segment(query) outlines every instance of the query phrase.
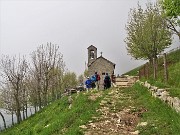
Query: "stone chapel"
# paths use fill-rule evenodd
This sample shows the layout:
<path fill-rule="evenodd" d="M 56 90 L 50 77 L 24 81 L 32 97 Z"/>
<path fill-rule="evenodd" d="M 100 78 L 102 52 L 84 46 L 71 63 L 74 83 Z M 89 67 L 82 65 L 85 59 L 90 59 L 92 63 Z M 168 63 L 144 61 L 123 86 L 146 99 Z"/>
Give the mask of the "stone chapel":
<path fill-rule="evenodd" d="M 97 57 L 97 48 L 95 46 L 91 45 L 87 48 L 88 50 L 88 70 L 89 76 L 91 76 L 95 74 L 96 71 L 99 74 L 101 78 L 100 85 L 103 85 L 103 82 L 105 74 L 108 73 L 111 78 L 111 75 L 114 75 L 115 65 L 114 63 L 107 59 L 102 56 L 102 54 L 101 52 L 101 56 Z"/>

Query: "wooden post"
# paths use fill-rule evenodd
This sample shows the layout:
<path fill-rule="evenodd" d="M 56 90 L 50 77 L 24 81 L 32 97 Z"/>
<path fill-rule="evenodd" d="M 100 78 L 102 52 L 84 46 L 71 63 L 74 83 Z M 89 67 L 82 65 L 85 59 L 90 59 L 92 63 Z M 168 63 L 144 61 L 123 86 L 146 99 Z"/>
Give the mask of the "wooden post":
<path fill-rule="evenodd" d="M 138 72 L 139 78 L 140 80 L 141 78 L 141 70 L 140 68 Z"/>
<path fill-rule="evenodd" d="M 149 77 L 149 63 L 147 61 L 146 66 L 146 76 L 148 80 Z"/>
<path fill-rule="evenodd" d="M 143 69 L 143 75 L 146 79 L 146 72 L 145 74 L 146 68 L 146 64 L 144 64 Z"/>
<path fill-rule="evenodd" d="M 167 66 L 166 53 L 164 53 L 164 79 L 167 84 L 168 81 L 168 75 Z"/>

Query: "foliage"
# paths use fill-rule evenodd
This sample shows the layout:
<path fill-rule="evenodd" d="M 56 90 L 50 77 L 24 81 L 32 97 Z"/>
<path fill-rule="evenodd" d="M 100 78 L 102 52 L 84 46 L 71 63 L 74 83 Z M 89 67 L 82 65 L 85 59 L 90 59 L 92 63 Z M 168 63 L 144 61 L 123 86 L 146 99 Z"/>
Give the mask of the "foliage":
<path fill-rule="evenodd" d="M 78 83 L 76 74 L 73 72 L 69 72 L 65 73 L 65 74 L 63 78 L 63 86 L 65 87 L 62 87 L 66 89 L 67 88 L 72 88 L 76 87 Z"/>
<path fill-rule="evenodd" d="M 180 38 L 180 31 L 178 29 L 180 26 L 180 1 L 178 0 L 162 0 L 161 3 L 161 5 L 165 12 L 165 16 L 168 23 L 168 27 L 171 31 L 172 30 L 173 33 L 179 36 L 179 40 Z"/>
<path fill-rule="evenodd" d="M 171 33 L 167 27 L 167 25 L 166 21 L 163 17 L 162 12 L 158 4 L 153 5 L 152 3 L 148 3 L 146 6 L 146 10 L 142 10 L 144 9 L 139 5 L 138 5 L 137 9 L 131 9 L 130 13 L 129 14 L 129 20 L 126 27 L 127 32 L 127 36 L 125 40 L 125 41 L 127 45 L 127 49 L 129 54 L 136 59 L 152 60 L 152 59 L 157 57 L 158 53 L 159 54 L 166 48 L 171 44 Z"/>
<path fill-rule="evenodd" d="M 83 76 L 82 74 L 78 76 L 78 82 L 79 84 L 83 84 L 84 82 L 84 74 Z"/>
<path fill-rule="evenodd" d="M 164 5 L 162 5 L 166 12 L 167 17 L 168 16 L 178 18 L 176 17 L 180 16 L 180 1 L 178 0 L 163 0 L 162 3 Z"/>

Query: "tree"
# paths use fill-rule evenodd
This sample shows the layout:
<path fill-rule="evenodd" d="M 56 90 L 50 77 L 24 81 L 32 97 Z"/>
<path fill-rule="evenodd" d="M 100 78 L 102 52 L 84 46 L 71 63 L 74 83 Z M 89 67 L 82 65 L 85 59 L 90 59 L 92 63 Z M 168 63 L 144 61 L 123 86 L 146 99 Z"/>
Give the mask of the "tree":
<path fill-rule="evenodd" d="M 7 56 L 2 57 L 1 62 L 1 64 L 2 74 L 7 83 L 5 84 L 8 86 L 10 93 L 11 95 L 12 93 L 12 99 L 14 99 L 15 105 L 15 110 L 17 118 L 17 123 L 20 123 L 22 119 L 21 117 L 21 113 L 20 112 L 22 108 L 23 110 L 23 98 L 24 90 L 23 83 L 25 79 L 26 75 L 27 67 L 28 69 L 27 63 L 25 59 L 25 57 L 21 58 L 19 57 L 17 61 L 16 57 L 12 57 L 12 58 L 7 55 Z"/>
<path fill-rule="evenodd" d="M 78 82 L 79 84 L 83 84 L 84 80 L 84 78 L 83 74 L 82 74 L 78 76 Z"/>
<path fill-rule="evenodd" d="M 39 109 L 40 107 L 40 110 L 42 105 L 46 106 L 48 102 L 49 98 L 50 99 L 54 100 L 57 96 L 55 95 L 59 92 L 57 88 L 58 87 L 60 87 L 56 85 L 60 85 L 62 78 L 64 70 L 65 65 L 63 59 L 63 55 L 60 53 L 59 46 L 51 44 L 52 43 L 47 43 L 47 45 L 42 45 L 37 48 L 37 50 L 32 53 L 32 59 L 33 65 L 31 71 L 32 76 L 33 74 L 33 79 L 37 81 L 33 82 L 36 83 L 36 88 L 34 90 L 36 89 L 38 97 Z M 56 89 L 56 94 L 55 92 Z"/>
<path fill-rule="evenodd" d="M 173 31 L 174 34 L 178 35 L 178 36 L 180 40 L 180 30 L 179 32 L 178 27 L 180 27 L 180 17 L 179 19 L 180 15 L 180 0 L 162 0 L 161 5 L 165 12 L 165 16 L 168 23 L 168 28 Z"/>
<path fill-rule="evenodd" d="M 63 78 L 63 81 L 64 89 L 68 88 L 72 88 L 76 87 L 78 82 L 77 79 L 76 74 L 73 72 L 66 72 Z"/>
<path fill-rule="evenodd" d="M 6 124 L 5 119 L 2 113 L 0 111 L 0 116 L 2 117 L 4 125 L 5 130 L 6 128 Z"/>
<path fill-rule="evenodd" d="M 127 32 L 127 36 L 125 40 L 125 42 L 127 45 L 127 49 L 129 54 L 136 59 L 150 60 L 152 63 L 153 58 L 157 59 L 156 58 L 158 54 L 159 54 L 166 48 L 171 44 L 171 33 L 167 27 L 167 24 L 165 19 L 163 18 L 162 13 L 160 8 L 157 4 L 153 5 L 152 3 L 148 3 L 145 10 L 144 11 L 140 5 L 139 4 L 137 9 L 132 9 L 129 14 L 129 20 L 126 27 Z"/>

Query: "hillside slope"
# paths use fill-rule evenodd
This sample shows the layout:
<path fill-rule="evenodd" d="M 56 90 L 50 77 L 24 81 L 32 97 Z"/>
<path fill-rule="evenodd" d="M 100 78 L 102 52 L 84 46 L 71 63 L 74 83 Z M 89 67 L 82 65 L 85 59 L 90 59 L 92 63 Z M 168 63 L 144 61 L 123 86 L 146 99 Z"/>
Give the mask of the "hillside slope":
<path fill-rule="evenodd" d="M 124 89 L 117 88 L 113 88 L 108 90 L 102 91 L 93 91 L 86 93 L 87 92 L 72 95 L 73 100 L 71 109 L 69 108 L 68 97 L 65 97 L 51 104 L 46 107 L 41 111 L 26 120 L 19 125 L 17 125 L 1 133 L 1 135 L 79 135 L 83 134 L 87 135 L 98 134 L 112 135 L 125 134 L 123 135 L 132 134 L 159 134 L 157 135 L 171 134 L 175 135 L 179 133 L 180 129 L 180 114 L 177 114 L 175 111 L 158 99 L 153 98 L 150 94 L 147 89 L 143 87 L 136 83 L 133 87 Z"/>

